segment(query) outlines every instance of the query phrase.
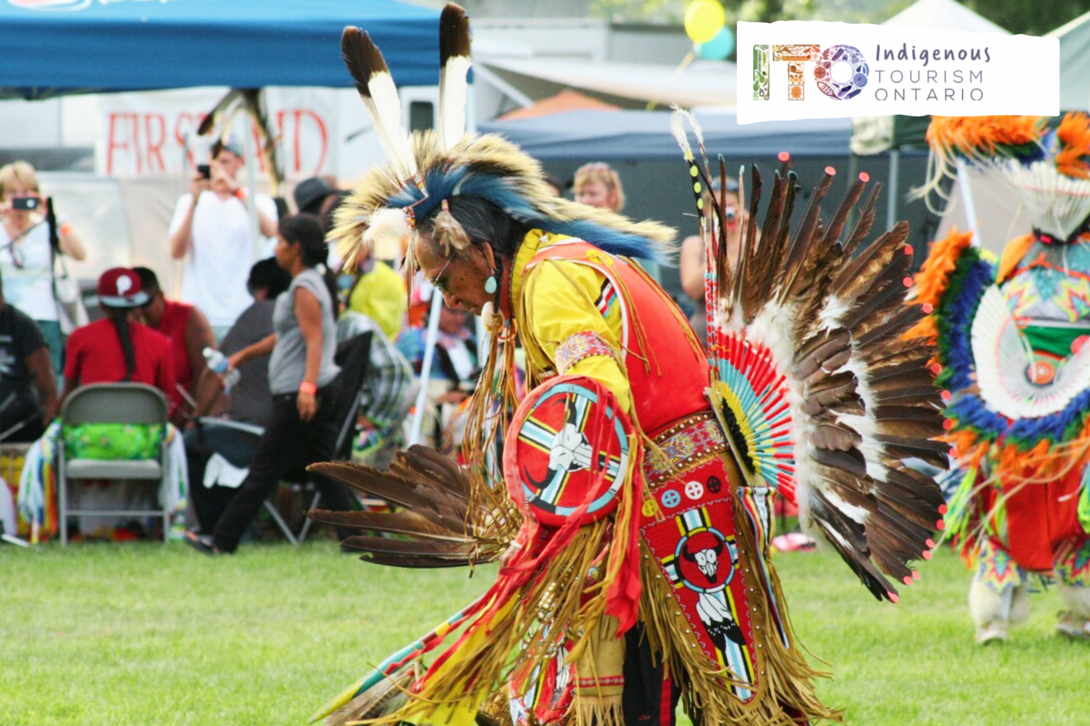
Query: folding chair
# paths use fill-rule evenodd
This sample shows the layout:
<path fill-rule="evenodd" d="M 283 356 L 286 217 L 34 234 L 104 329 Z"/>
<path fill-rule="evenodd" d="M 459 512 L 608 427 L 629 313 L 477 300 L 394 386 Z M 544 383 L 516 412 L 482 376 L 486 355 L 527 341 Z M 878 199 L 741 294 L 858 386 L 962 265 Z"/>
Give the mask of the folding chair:
<path fill-rule="evenodd" d="M 65 400 L 60 416 L 62 427 L 84 424 L 106 423 L 146 425 L 161 425 L 163 433 L 160 439 L 155 459 L 132 460 L 69 459 L 63 440 L 58 443 L 58 465 L 57 482 L 59 498 L 59 522 L 61 545 L 67 545 L 67 519 L 72 515 L 117 516 L 134 515 L 138 516 L 161 517 L 164 543 L 169 539 L 171 511 L 164 497 L 160 509 L 113 510 L 109 509 L 73 509 L 68 506 L 68 480 L 94 479 L 148 480 L 157 482 L 160 492 L 167 474 L 165 433 L 168 420 L 168 403 L 160 390 L 147 385 L 130 383 L 89 384 L 76 389 Z"/>
<path fill-rule="evenodd" d="M 369 363 L 372 332 L 365 332 L 338 345 L 335 360 L 342 369 L 340 373 L 344 395 L 334 402 L 333 419 L 340 422 L 335 448 L 334 459 L 345 460 L 351 457 L 352 442 L 356 429 L 360 400 Z M 264 504 L 265 508 L 287 540 L 296 546 L 305 540 L 309 533 L 311 525 L 309 518 L 305 518 L 298 532 L 294 531 L 273 502 L 266 498 Z M 227 428 L 253 437 L 254 450 L 263 431 L 261 427 L 215 418 L 201 418 L 198 423 L 203 429 L 215 437 L 217 427 Z M 321 498 L 320 491 L 314 490 L 308 509 L 316 508 Z"/>

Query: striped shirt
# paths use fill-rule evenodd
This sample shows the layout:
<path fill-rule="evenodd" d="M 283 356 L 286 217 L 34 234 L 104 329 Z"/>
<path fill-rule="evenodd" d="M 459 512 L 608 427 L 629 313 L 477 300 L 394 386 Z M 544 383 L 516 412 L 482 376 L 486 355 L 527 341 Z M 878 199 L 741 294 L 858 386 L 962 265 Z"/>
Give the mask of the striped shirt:
<path fill-rule="evenodd" d="M 402 422 L 412 406 L 415 381 L 411 366 L 370 317 L 350 311 L 343 314 L 337 326 L 337 340 L 338 344 L 366 332 L 373 332 L 370 350 L 370 365 L 364 380 L 361 402 L 361 411 L 385 436 Z"/>

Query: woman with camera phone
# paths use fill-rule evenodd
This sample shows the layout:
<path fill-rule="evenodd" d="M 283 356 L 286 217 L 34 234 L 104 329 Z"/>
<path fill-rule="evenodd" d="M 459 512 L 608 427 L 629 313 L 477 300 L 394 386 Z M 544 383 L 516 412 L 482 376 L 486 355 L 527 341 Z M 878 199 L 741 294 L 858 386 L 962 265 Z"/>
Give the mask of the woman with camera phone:
<path fill-rule="evenodd" d="M 59 375 L 62 370 L 63 337 L 59 319 L 59 305 L 54 292 L 54 251 L 51 247 L 46 197 L 41 195 L 35 169 L 26 161 L 17 161 L 0 167 L 0 272 L 5 282 L 5 300 L 37 322 L 49 347 L 53 369 Z M 84 245 L 68 223 L 59 222 L 57 226 L 58 253 L 82 261 L 86 256 Z"/>

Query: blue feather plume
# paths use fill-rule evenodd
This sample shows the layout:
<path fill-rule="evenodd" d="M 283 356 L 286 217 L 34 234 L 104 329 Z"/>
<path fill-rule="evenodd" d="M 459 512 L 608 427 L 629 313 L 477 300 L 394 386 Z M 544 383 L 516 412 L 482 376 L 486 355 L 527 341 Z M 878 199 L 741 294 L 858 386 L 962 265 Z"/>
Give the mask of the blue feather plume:
<path fill-rule="evenodd" d="M 647 260 L 666 265 L 668 261 L 655 241 L 644 236 L 623 232 L 612 227 L 587 220 L 559 221 L 546 216 L 529 200 L 524 196 L 515 180 L 495 175 L 474 173 L 465 167 L 451 169 L 433 169 L 425 175 L 426 196 L 416 185 L 409 183 L 388 199 L 388 206 L 399 208 L 411 206 L 417 219 L 424 219 L 435 210 L 441 201 L 456 195 L 474 195 L 488 199 L 520 222 L 552 234 L 560 234 L 582 239 L 611 254 Z"/>

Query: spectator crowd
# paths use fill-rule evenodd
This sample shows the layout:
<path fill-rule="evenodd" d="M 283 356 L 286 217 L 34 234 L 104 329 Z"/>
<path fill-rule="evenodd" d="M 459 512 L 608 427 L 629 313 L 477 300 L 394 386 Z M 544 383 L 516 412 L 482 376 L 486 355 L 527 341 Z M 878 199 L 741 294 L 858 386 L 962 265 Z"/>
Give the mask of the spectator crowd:
<path fill-rule="evenodd" d="M 230 140 L 214 144 L 206 164 L 195 164 L 187 192 L 178 199 L 165 239 L 172 256 L 183 264 L 180 298 L 168 296 L 156 271 L 147 267 L 109 269 L 97 282 L 100 319 L 80 325 L 66 311 L 61 290 L 65 258 L 83 260 L 87 253 L 73 225 L 56 218 L 30 164 L 20 161 L 0 168 L 0 443 L 32 443 L 18 488 L 20 513 L 46 538 L 57 532 L 55 471 L 47 464 L 59 445 L 73 446 L 56 421 L 68 393 L 85 384 L 122 382 L 143 383 L 159 389 L 170 404 L 168 440 L 177 436 L 181 492 L 188 491 L 185 539 L 207 554 L 235 551 L 276 482 L 301 476 L 306 464 L 347 454 L 361 462 L 383 467 L 410 436 L 453 454 L 458 449 L 464 424 L 464 408 L 479 375 L 477 327 L 465 311 L 440 304 L 434 352 L 426 382 L 422 380 L 434 290 L 423 278 L 413 281 L 411 299 L 398 262 L 359 257 L 347 266 L 324 242 L 346 192 L 332 178 L 306 178 L 294 188 L 295 216 L 280 216 L 277 202 L 263 193 L 251 197 L 239 180 L 244 157 Z M 342 424 L 335 402 L 346 398 L 340 356 L 351 340 L 367 340 L 349 451 L 334 449 Z M 571 190 L 577 201 L 619 212 L 625 202 L 617 172 L 597 162 L 578 169 Z M 317 482 L 331 508 L 349 508 L 331 482 Z M 417 432 L 411 435 L 411 412 L 421 386 L 427 393 Z M 111 447 L 111 455 L 138 455 L 141 445 Z M 250 241 L 253 216 L 264 242 Z"/>

